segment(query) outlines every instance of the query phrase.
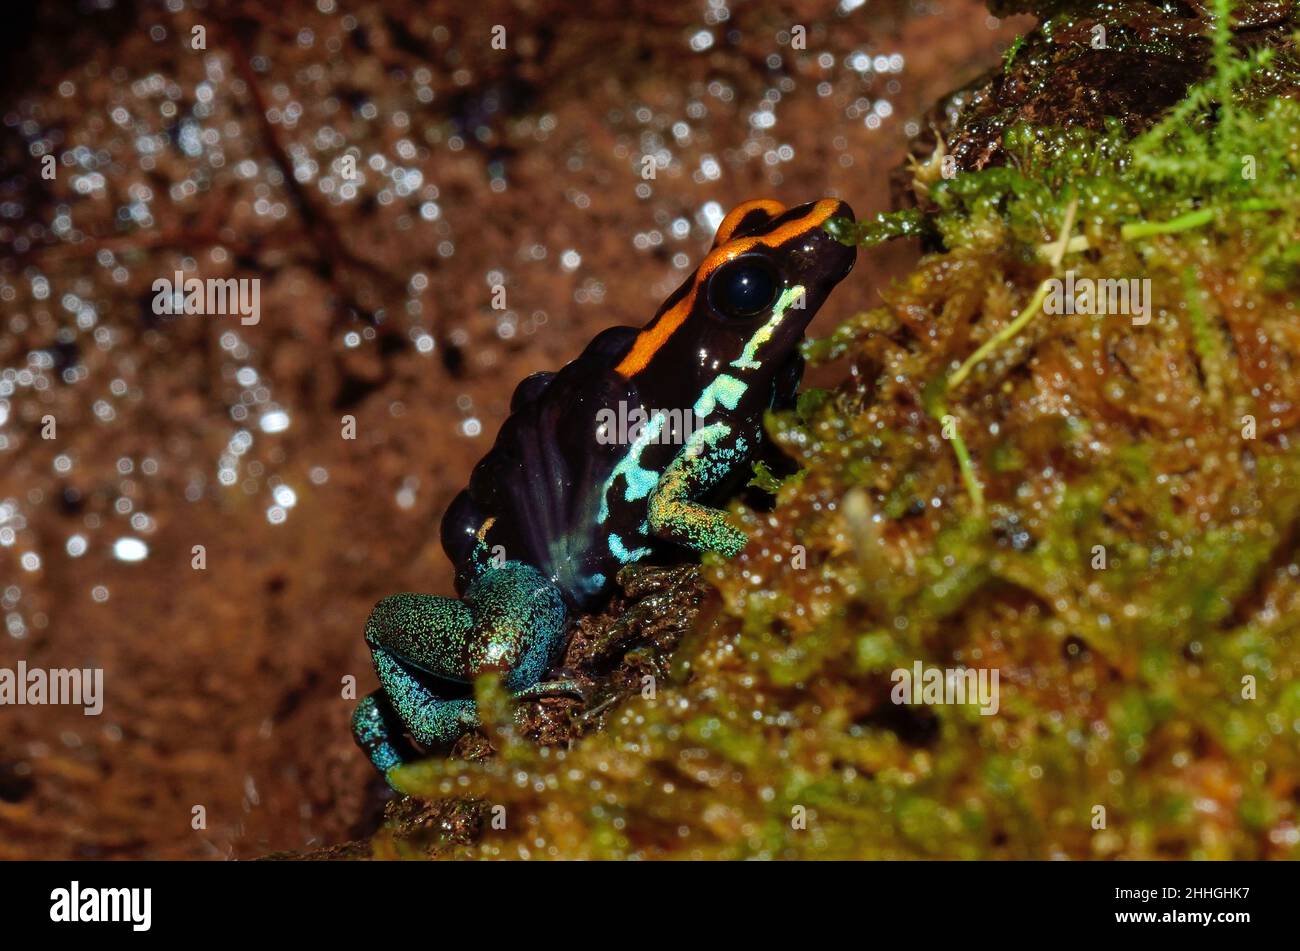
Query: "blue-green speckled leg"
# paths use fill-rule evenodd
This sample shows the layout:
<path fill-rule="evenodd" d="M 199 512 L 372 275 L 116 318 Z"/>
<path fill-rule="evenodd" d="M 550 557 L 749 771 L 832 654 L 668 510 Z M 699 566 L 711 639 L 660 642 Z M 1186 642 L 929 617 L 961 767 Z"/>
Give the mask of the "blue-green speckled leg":
<path fill-rule="evenodd" d="M 748 542 L 745 534 L 728 523 L 725 512 L 691 501 L 715 485 L 749 454 L 749 440 L 735 434 L 727 424 L 718 423 L 706 427 L 693 434 L 685 450 L 674 459 L 659 479 L 648 500 L 648 527 L 655 536 L 699 551 L 715 551 L 729 557 L 738 553 Z"/>
<path fill-rule="evenodd" d="M 403 737 L 403 726 L 382 690 L 366 696 L 358 705 L 352 717 L 352 729 L 354 738 L 376 768 L 385 774 L 390 769 L 412 759 L 415 755 L 414 747 Z"/>
<path fill-rule="evenodd" d="M 538 686 L 542 676 L 563 641 L 568 616 L 560 590 L 532 566 L 508 561 L 500 567 L 487 570 L 466 589 L 463 600 L 420 594 L 397 594 L 381 600 L 371 612 L 365 631 L 384 696 L 400 724 L 385 715 L 384 703 L 371 696 L 362 702 L 353 720 L 354 734 L 375 765 L 385 772 L 409 758 L 397 738 L 397 726 L 404 726 L 419 744 L 432 745 L 451 742 L 480 723 L 472 697 L 443 697 L 406 668 L 413 667 L 448 681 L 468 683 L 484 672 L 501 671 L 508 689 L 525 697 L 571 689 L 567 683 Z"/>

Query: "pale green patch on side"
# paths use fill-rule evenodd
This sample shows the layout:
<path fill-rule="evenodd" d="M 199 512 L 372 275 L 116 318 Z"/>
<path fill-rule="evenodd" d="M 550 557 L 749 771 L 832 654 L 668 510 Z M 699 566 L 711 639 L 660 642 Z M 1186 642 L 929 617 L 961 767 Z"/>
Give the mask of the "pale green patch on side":
<path fill-rule="evenodd" d="M 602 487 L 598 519 L 602 523 L 609 517 L 608 493 L 620 474 L 626 479 L 625 501 L 633 501 L 647 497 L 658 482 L 659 474 L 640 465 L 641 454 L 647 446 L 656 441 L 664 422 L 663 414 L 655 414 L 644 425 L 636 441 L 631 444 Z"/>
<path fill-rule="evenodd" d="M 699 421 L 710 415 L 719 403 L 730 411 L 735 409 L 747 388 L 747 384 L 735 377 L 727 374 L 720 374 L 702 392 L 693 409 L 693 414 Z"/>
<path fill-rule="evenodd" d="M 650 554 L 652 549 L 648 547 L 642 547 L 632 550 L 627 549 L 622 539 L 616 534 L 610 533 L 607 540 L 609 549 L 612 555 L 622 563 L 627 564 L 641 559 Z"/>

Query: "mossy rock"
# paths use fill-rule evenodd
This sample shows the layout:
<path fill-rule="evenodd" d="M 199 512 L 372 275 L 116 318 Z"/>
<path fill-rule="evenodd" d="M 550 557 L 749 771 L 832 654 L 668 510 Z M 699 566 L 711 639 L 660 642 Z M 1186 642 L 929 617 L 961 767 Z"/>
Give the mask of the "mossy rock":
<path fill-rule="evenodd" d="M 971 171 L 1007 163 L 1002 140 L 1007 129 L 1019 124 L 1101 131 L 1118 123 L 1129 136 L 1141 133 L 1185 96 L 1189 87 L 1211 73 L 1213 11 L 1199 5 L 1125 0 L 1121 3 L 1013 1 L 1005 4 L 989 3 L 995 14 L 1031 13 L 1041 18 L 1041 26 L 1013 42 L 1000 63 L 969 84 L 944 97 L 928 113 L 911 151 L 914 162 L 930 159 L 941 139 L 945 155 L 952 155 L 957 169 Z M 1264 46 L 1282 50 L 1294 47 L 1293 3 L 1271 0 L 1240 5 L 1233 13 L 1235 42 L 1242 50 Z M 1293 69 L 1273 77 L 1264 77 L 1252 87 L 1252 95 L 1261 98 L 1294 90 L 1297 76 Z M 910 205 L 913 197 L 904 189 L 897 193 Z"/>

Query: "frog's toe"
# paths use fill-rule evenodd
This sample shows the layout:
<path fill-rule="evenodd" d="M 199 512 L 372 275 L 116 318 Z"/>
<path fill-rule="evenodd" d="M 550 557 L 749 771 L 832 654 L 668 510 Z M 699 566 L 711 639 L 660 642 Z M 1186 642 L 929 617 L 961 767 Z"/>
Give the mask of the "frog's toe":
<path fill-rule="evenodd" d="M 390 769 L 410 761 L 415 751 L 403 736 L 403 725 L 381 691 L 377 691 L 362 699 L 353 714 L 351 725 L 354 739 L 376 768 L 386 775 Z"/>
<path fill-rule="evenodd" d="M 376 649 L 372 653 L 377 673 L 385 695 L 400 721 L 418 743 L 426 747 L 453 742 L 465 733 L 479 725 L 477 709 L 472 696 L 444 696 L 435 691 L 428 683 L 429 679 L 409 668 L 399 659 L 387 651 Z"/>
<path fill-rule="evenodd" d="M 567 671 L 558 671 L 553 679 L 540 682 L 514 692 L 513 696 L 517 700 L 530 700 L 550 696 L 573 696 L 584 702 L 589 700 L 595 688 L 595 684 Z"/>

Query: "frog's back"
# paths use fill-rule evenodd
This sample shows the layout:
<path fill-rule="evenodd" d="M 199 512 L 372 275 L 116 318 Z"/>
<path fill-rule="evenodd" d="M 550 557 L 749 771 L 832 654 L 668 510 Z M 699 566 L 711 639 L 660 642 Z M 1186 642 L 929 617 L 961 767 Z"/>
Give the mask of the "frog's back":
<path fill-rule="evenodd" d="M 527 563 L 555 582 L 572 606 L 585 610 L 608 591 L 618 567 L 653 554 L 659 539 L 697 549 L 711 547 L 698 533 L 700 525 L 667 523 L 660 504 L 653 532 L 648 517 L 662 479 L 671 471 L 678 509 L 691 497 L 721 489 L 725 480 L 741 473 L 761 434 L 761 419 L 779 389 L 792 391 L 799 374 L 798 345 L 806 325 L 831 290 L 851 269 L 855 253 L 822 228 L 831 216 L 853 217 L 846 204 L 831 198 L 789 209 L 773 200 L 760 199 L 737 206 L 719 226 L 713 249 L 642 330 L 614 327 L 597 336 L 578 358 L 555 374 L 530 377 L 516 390 L 508 420 L 443 520 L 442 541 L 456 568 L 459 591 L 502 554 L 505 560 Z M 612 411 L 620 431 L 611 434 L 602 411 Z"/>
<path fill-rule="evenodd" d="M 442 545 L 457 568 L 458 590 L 472 580 L 474 547 L 485 543 L 489 556 L 503 550 L 505 559 L 528 563 L 555 581 L 574 606 L 584 607 L 606 594 L 619 563 L 608 547 L 608 514 L 601 511 L 606 487 L 627 447 L 597 437 L 598 415 L 601 409 L 638 405 L 634 384 L 613 369 L 636 337 L 636 329 L 616 326 L 597 336 L 579 357 L 554 374 L 537 374 L 521 382 L 512 398 L 511 413 L 502 426 L 490 451 L 475 466 L 467 489 L 457 496 L 442 521 Z"/>

